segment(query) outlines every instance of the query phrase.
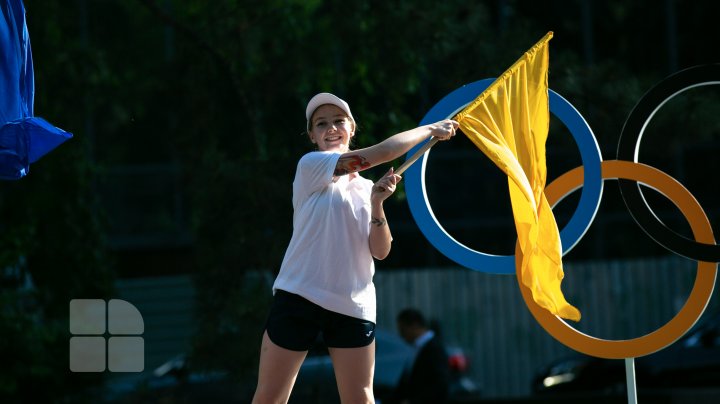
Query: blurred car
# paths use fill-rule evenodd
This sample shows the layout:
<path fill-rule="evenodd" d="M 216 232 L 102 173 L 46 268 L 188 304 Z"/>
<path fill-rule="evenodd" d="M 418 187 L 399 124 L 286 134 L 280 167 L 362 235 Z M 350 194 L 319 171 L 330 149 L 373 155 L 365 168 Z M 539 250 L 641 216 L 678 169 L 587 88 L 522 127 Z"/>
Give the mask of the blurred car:
<path fill-rule="evenodd" d="M 720 313 L 717 313 L 695 327 L 672 345 L 656 353 L 635 359 L 636 383 L 638 389 L 654 389 L 712 387 L 717 388 L 720 384 Z M 614 360 L 598 358 L 577 354 L 553 362 L 539 371 L 532 381 L 532 390 L 536 393 L 555 393 L 589 391 L 614 393 L 626 390 L 625 367 L 624 360 L 620 359 Z"/>
<path fill-rule="evenodd" d="M 104 402 L 119 403 L 159 402 L 165 400 L 181 400 L 185 403 L 205 403 L 210 402 L 243 403 L 250 401 L 254 390 L 254 380 L 251 385 L 239 386 L 224 372 L 194 372 L 184 355 L 178 355 L 155 369 L 149 379 L 125 378 L 106 387 Z M 327 348 L 320 342 L 310 350 L 300 369 L 289 403 L 293 404 L 340 403 L 332 364 Z M 392 392 L 399 381 L 405 367 L 412 360 L 413 350 L 397 335 L 377 328 L 376 333 L 376 359 L 374 377 L 374 391 L 376 400 L 379 404 Z M 451 396 L 458 399 L 478 396 L 480 392 L 476 384 L 467 376 L 468 360 L 461 347 L 446 347 L 449 355 L 448 365 L 451 370 Z"/>

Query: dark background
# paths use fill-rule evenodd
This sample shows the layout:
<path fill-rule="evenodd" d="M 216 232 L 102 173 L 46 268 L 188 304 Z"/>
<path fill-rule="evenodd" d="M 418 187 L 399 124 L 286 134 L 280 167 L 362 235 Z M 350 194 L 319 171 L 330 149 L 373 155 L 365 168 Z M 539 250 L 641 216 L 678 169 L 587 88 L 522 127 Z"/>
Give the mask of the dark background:
<path fill-rule="evenodd" d="M 33 166 L 28 178 L 0 185 L 0 305 L 0 353 L 5 360 L 0 373 L 0 397 L 48 400 L 98 382 L 99 377 L 67 373 L 67 301 L 77 297 L 110 298 L 116 279 L 181 274 L 193 274 L 198 289 L 199 327 L 205 331 L 195 338 L 193 355 L 199 363 L 252 377 L 256 364 L 256 335 L 244 335 L 231 324 L 262 327 L 268 290 L 246 284 L 249 271 L 277 271 L 291 233 L 291 185 L 296 161 L 312 147 L 303 134 L 305 102 L 315 93 L 328 90 L 348 100 L 359 125 L 356 147 L 363 147 L 415 126 L 439 99 L 464 84 L 499 75 L 548 31 L 555 32 L 550 44 L 550 87 L 570 101 L 591 125 L 605 159 L 614 159 L 621 128 L 636 101 L 654 84 L 682 68 L 718 61 L 717 1 L 642 0 L 574 1 L 363 1 L 47 0 L 26 2 L 28 27 L 33 47 L 36 87 L 35 113 L 76 136 Z M 466 138 L 436 146 L 429 159 L 426 183 L 434 211 L 449 233 L 469 247 L 491 253 L 510 254 L 516 241 L 504 178 Z M 697 197 L 718 231 L 717 155 L 720 150 L 720 91 L 712 86 L 690 90 L 665 105 L 646 129 L 639 158 L 679 179 Z M 591 231 L 566 258 L 575 260 L 644 257 L 667 253 L 653 242 L 635 242 L 646 238 L 627 213 L 614 182 L 607 182 L 601 208 Z M 412 219 L 402 188 L 385 206 L 395 240 L 390 258 L 378 264 L 378 271 L 452 265 L 426 241 Z M 569 132 L 553 118 L 547 148 L 548 182 L 581 162 Z M 659 216 L 675 230 L 689 236 L 688 229 L 670 203 L 655 194 L 648 197 Z M 555 210 L 560 226 L 572 213 L 577 195 L 573 194 Z M 367 178 L 376 179 L 387 167 L 367 171 Z"/>

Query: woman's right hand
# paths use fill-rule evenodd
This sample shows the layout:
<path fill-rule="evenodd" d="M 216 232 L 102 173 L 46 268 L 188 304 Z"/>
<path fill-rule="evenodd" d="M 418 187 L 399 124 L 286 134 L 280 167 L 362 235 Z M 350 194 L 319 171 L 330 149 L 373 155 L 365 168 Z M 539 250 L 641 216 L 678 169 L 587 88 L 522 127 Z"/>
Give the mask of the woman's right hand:
<path fill-rule="evenodd" d="M 459 122 L 449 119 L 441 121 L 428 125 L 430 132 L 431 136 L 435 137 L 442 141 L 448 140 L 454 136 L 459 125 Z"/>
<path fill-rule="evenodd" d="M 394 170 L 392 166 L 387 173 L 381 179 L 376 182 L 372 188 L 371 195 L 371 200 L 375 200 L 381 202 L 388 198 L 396 189 L 396 184 L 403 178 L 399 175 L 394 174 Z"/>

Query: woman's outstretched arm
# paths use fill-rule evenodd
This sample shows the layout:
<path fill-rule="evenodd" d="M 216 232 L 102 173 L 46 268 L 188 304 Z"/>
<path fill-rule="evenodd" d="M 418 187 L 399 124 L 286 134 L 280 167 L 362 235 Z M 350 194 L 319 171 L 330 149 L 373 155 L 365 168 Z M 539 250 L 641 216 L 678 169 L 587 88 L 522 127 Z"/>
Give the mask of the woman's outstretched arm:
<path fill-rule="evenodd" d="M 449 119 L 431 124 L 418 127 L 392 136 L 375 145 L 365 148 L 344 153 L 338 160 L 334 174 L 338 176 L 367 169 L 380 164 L 396 159 L 409 151 L 413 147 L 429 137 L 435 137 L 441 140 L 447 140 L 454 136 L 458 126 L 458 122 Z"/>

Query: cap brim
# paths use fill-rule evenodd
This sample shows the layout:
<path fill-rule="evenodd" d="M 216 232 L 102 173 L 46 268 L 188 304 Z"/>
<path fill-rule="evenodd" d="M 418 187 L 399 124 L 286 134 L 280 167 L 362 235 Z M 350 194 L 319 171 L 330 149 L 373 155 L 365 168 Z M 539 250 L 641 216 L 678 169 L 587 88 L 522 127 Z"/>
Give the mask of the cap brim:
<path fill-rule="evenodd" d="M 351 119 L 352 117 L 349 106 L 345 101 L 334 95 L 330 93 L 319 93 L 312 98 L 308 103 L 306 110 L 306 119 L 309 121 L 312 115 L 316 109 L 322 105 L 328 104 L 336 106 L 344 111 Z"/>

